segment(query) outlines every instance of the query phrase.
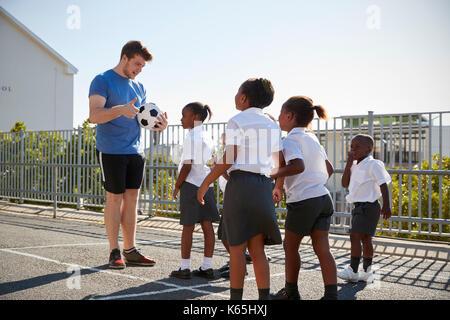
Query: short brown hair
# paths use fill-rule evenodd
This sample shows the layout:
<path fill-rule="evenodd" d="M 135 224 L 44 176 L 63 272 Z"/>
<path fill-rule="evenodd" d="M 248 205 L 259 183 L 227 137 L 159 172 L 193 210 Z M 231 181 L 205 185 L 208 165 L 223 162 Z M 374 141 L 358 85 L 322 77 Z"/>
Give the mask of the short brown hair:
<path fill-rule="evenodd" d="M 126 55 L 128 59 L 131 59 L 137 54 L 143 57 L 145 61 L 151 61 L 153 57 L 146 47 L 139 41 L 134 40 L 126 43 L 122 49 L 120 58 L 122 59 L 123 55 Z"/>

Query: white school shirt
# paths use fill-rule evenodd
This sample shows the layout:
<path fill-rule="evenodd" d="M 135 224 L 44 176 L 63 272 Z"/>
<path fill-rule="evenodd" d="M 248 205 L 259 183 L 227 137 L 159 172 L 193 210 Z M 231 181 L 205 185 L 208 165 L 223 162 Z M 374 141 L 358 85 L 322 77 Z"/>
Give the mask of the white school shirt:
<path fill-rule="evenodd" d="M 178 167 L 178 175 L 180 172 L 184 161 L 191 160 L 192 162 L 192 167 L 185 181 L 193 184 L 199 187 L 205 178 L 210 173 L 210 169 L 206 164 L 208 160 L 210 160 L 214 151 L 214 142 L 203 127 L 202 125 L 190 129 L 184 140 L 183 147 L 183 151 L 180 163 Z"/>
<path fill-rule="evenodd" d="M 286 163 L 294 159 L 302 159 L 306 168 L 302 173 L 285 177 L 284 185 L 287 197 L 287 203 L 296 202 L 329 194 L 328 190 L 325 186 L 329 177 L 325 162 L 328 158 L 324 149 L 320 144 L 316 136 L 310 132 L 306 132 L 305 128 L 297 127 L 292 129 L 283 141 L 283 153 Z"/>
<path fill-rule="evenodd" d="M 382 194 L 379 186 L 385 183 L 388 184 L 391 182 L 391 178 L 389 174 L 386 170 L 383 162 L 375 159 L 371 156 L 368 156 L 358 164 L 355 160 L 351 168 L 350 182 L 348 187 L 349 193 L 346 197 L 347 202 L 353 203 L 356 202 L 373 202 L 380 198 Z"/>
<path fill-rule="evenodd" d="M 273 165 L 272 153 L 281 151 L 281 131 L 279 125 L 266 116 L 261 108 L 251 107 L 237 114 L 228 121 L 226 131 L 226 145 L 237 145 L 237 156 L 235 162 L 228 171 L 241 170 L 256 173 L 270 177 L 270 172 Z"/>

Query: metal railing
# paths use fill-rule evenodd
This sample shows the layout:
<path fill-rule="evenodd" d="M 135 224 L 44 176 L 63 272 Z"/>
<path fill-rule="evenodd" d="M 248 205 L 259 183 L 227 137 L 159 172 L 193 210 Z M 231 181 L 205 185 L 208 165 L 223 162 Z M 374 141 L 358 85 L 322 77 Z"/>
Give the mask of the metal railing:
<path fill-rule="evenodd" d="M 378 115 L 370 112 L 366 115 L 336 117 L 327 122 L 320 120 L 314 121 L 311 129 L 316 133 L 335 168 L 335 173 L 327 184 L 335 204 L 336 211 L 332 220 L 332 232 L 348 232 L 351 207 L 345 201 L 346 189 L 341 187 L 341 179 L 352 137 L 360 132 L 372 135 L 375 141 L 374 157 L 383 161 L 394 181 L 389 185 L 393 216 L 387 221 L 380 221 L 378 228 L 379 232 L 413 234 L 444 237 L 450 237 L 450 192 L 449 169 L 450 146 L 449 142 L 450 126 L 444 125 L 450 112 L 436 112 Z M 58 205 L 67 205 L 79 208 L 101 208 L 104 204 L 104 191 L 101 184 L 101 175 L 95 153 L 95 129 L 79 129 L 72 130 L 7 133 L 0 133 L 0 198 L 16 200 L 20 202 L 31 201 L 53 204 L 55 215 Z M 177 178 L 177 165 L 181 156 L 181 148 L 186 131 L 179 125 L 171 125 L 161 133 L 145 130 L 141 131 L 143 142 L 146 147 L 147 163 L 139 200 L 139 210 L 150 215 L 157 213 L 176 217 L 180 214 L 178 202 L 172 199 L 172 188 Z M 213 139 L 220 146 L 222 133 L 225 132 L 226 123 L 204 124 Z M 277 208 L 278 220 L 283 224 L 286 210 L 282 203 Z M 222 209 L 223 195 L 216 183 L 215 188 L 218 206 Z"/>

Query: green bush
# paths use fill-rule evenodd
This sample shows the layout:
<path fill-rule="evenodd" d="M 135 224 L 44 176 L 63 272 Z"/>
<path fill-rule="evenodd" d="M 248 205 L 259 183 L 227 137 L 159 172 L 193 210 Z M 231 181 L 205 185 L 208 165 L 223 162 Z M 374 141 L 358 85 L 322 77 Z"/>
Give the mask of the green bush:
<path fill-rule="evenodd" d="M 392 176 L 392 216 L 409 216 L 410 211 L 413 218 L 414 217 L 450 219 L 450 174 L 441 176 L 433 175 L 396 174 Z M 400 228 L 403 230 L 409 230 L 409 223 L 411 231 L 432 232 L 439 232 L 439 225 L 437 224 L 418 223 L 398 222 L 391 222 L 394 228 Z M 450 157 L 442 157 L 442 169 L 439 168 L 440 156 L 436 153 L 432 158 L 431 168 L 428 161 L 422 161 L 420 170 L 450 170 Z M 425 235 L 383 232 L 382 234 L 393 235 L 404 238 L 427 240 L 440 240 L 449 241 L 449 238 L 431 235 Z M 449 233 L 450 229 L 450 225 L 442 225 L 442 233 Z M 439 218 L 439 204 L 440 192 L 442 196 L 441 203 L 441 208 L 442 216 Z M 389 227 L 389 221 L 383 220 L 383 227 Z M 419 170 L 419 166 L 415 166 L 413 170 Z M 439 182 L 441 179 L 441 189 Z"/>

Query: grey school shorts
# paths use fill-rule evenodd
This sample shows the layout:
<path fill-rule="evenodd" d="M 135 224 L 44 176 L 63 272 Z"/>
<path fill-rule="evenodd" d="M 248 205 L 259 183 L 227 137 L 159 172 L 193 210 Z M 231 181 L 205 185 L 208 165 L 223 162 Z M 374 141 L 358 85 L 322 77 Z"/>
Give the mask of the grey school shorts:
<path fill-rule="evenodd" d="M 375 201 L 376 202 L 364 202 L 354 203 L 354 208 L 352 211 L 352 215 L 351 224 L 352 226 L 350 231 L 353 232 L 366 234 L 372 236 L 374 236 L 376 232 L 376 228 L 380 217 L 381 209 L 379 202 Z"/>
<path fill-rule="evenodd" d="M 331 217 L 334 212 L 333 203 L 329 194 L 325 195 L 287 204 L 287 214 L 285 224 L 285 229 L 302 236 L 309 236 L 313 230 L 317 230 L 328 231 L 330 227 Z"/>
<path fill-rule="evenodd" d="M 210 187 L 204 197 L 205 204 L 203 205 L 200 204 L 197 199 L 197 195 L 198 187 L 188 182 L 183 182 L 180 188 L 180 225 L 190 226 L 203 221 L 219 221 L 219 217 L 215 199 L 214 192 L 212 187 Z"/>

